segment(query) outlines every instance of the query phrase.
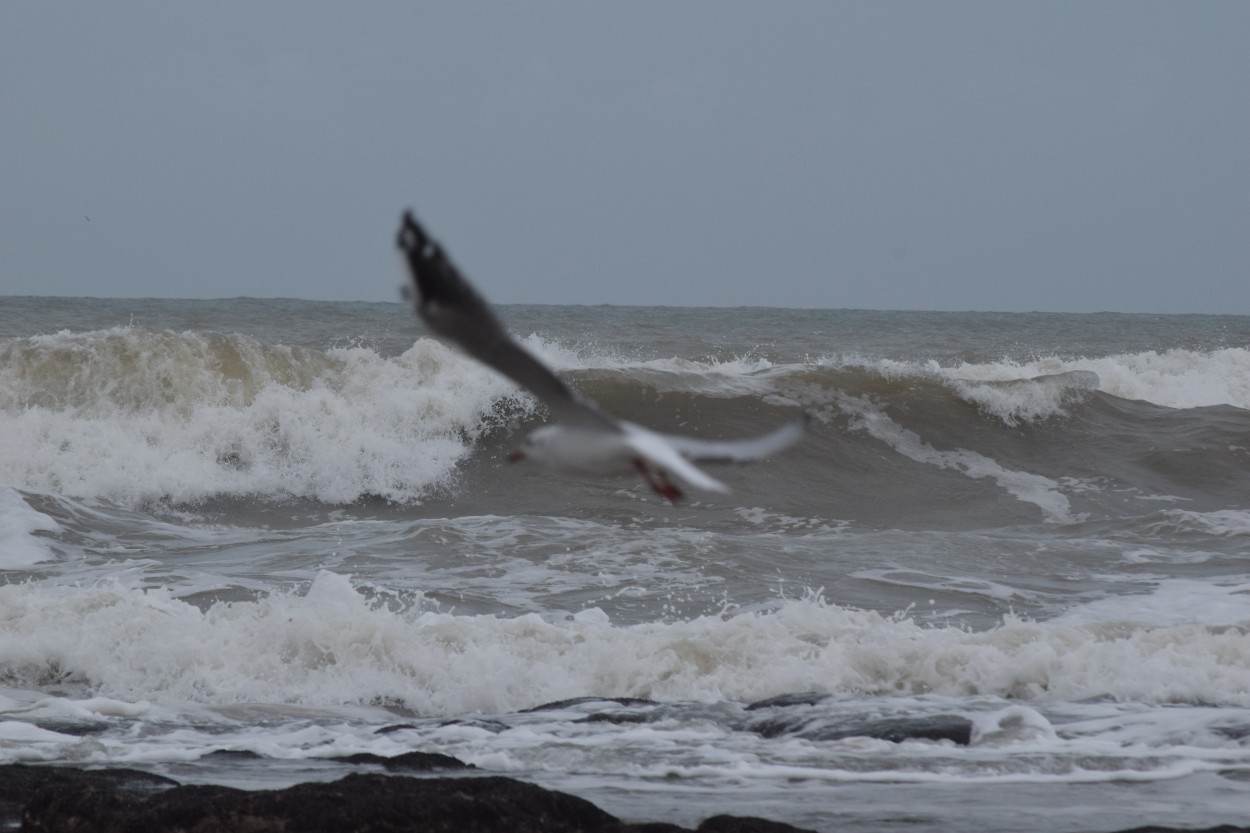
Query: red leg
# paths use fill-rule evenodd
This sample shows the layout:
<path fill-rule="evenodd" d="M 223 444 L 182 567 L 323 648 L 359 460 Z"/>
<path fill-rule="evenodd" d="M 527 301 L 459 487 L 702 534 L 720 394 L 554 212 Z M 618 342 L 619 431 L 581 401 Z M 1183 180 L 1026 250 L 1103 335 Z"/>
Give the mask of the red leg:
<path fill-rule="evenodd" d="M 684 495 L 671 481 L 663 470 L 657 470 L 654 474 L 641 457 L 634 457 L 634 465 L 650 488 L 674 504 Z"/>

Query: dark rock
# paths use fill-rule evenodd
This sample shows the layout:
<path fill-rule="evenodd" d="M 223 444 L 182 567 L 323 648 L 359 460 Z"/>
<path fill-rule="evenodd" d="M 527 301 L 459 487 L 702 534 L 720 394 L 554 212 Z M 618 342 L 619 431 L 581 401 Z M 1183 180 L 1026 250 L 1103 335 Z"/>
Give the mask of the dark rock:
<path fill-rule="evenodd" d="M 228 761 L 259 760 L 265 757 L 251 750 L 224 750 L 216 750 L 203 756 L 200 760 L 224 760 Z"/>
<path fill-rule="evenodd" d="M 589 723 L 632 724 L 640 724 L 648 722 L 654 718 L 652 714 L 640 712 L 622 712 L 618 713 L 608 712 L 595 712 L 575 722 Z"/>
<path fill-rule="evenodd" d="M 0 766 L 0 800 L 24 802 L 38 790 L 47 786 L 65 787 L 98 786 L 124 790 L 145 791 L 167 787 L 177 786 L 178 782 L 162 776 L 142 771 L 123 768 L 103 769 L 82 769 L 75 767 L 10 764 Z"/>
<path fill-rule="evenodd" d="M 418 778 L 378 775 L 351 775 L 331 783 L 305 783 L 284 790 L 252 792 L 217 786 L 177 786 L 169 778 L 129 769 L 91 770 L 65 766 L 0 765 L 0 828 L 16 828 L 20 817 L 8 809 L 26 805 L 20 816 L 23 833 L 157 833 L 177 830 L 198 833 L 513 833 L 693 833 L 687 829 L 667 823 L 626 824 L 584 800 L 504 777 Z M 695 833 L 812 833 L 787 824 L 755 818 L 716 816 L 703 821 Z M 1121 833 L 1250 833 L 1250 827 L 1225 825 L 1200 829 L 1144 826 Z"/>
<path fill-rule="evenodd" d="M 656 705 L 655 701 L 640 698 L 618 697 L 601 697 L 588 696 L 551 702 L 523 710 L 519 713 L 528 713 L 563 710 L 588 703 L 603 703 L 610 702 L 625 706 Z"/>
<path fill-rule="evenodd" d="M 765 708 L 782 707 L 789 707 L 797 705 L 814 705 L 829 699 L 832 695 L 816 692 L 803 692 L 781 695 L 752 703 L 746 706 L 744 710 L 751 711 Z"/>
<path fill-rule="evenodd" d="M 18 766 L 0 767 L 2 788 L 26 805 L 21 817 L 23 833 L 158 833 L 162 831 L 193 831 L 197 833 L 473 833 L 693 833 L 668 823 L 626 824 L 583 799 L 502 777 L 418 778 L 354 773 L 331 783 L 303 783 L 284 790 L 247 791 L 218 786 L 171 786 L 169 779 L 128 770 L 91 770 Z M 717 816 L 703 823 L 697 833 L 809 833 L 788 825 L 758 819 Z M 166 788 L 152 795 L 154 787 Z"/>
<path fill-rule="evenodd" d="M 16 828 L 22 808 L 43 789 L 74 790 L 87 788 L 148 794 L 153 790 L 176 786 L 177 782 L 161 776 L 135 770 L 119 768 L 98 770 L 18 764 L 0 765 L 0 828 Z"/>
<path fill-rule="evenodd" d="M 379 764 L 389 770 L 426 771 L 445 769 L 476 769 L 474 765 L 466 763 L 454 757 L 437 753 L 415 751 L 388 757 L 370 753 L 360 753 L 348 756 L 331 757 L 327 760 L 351 764 Z"/>
<path fill-rule="evenodd" d="M 812 832 L 783 823 L 750 817 L 736 817 L 724 815 L 718 815 L 705 820 L 697 829 L 697 833 L 810 833 Z"/>
<path fill-rule="evenodd" d="M 1222 825 L 1215 827 L 1197 829 L 1191 828 L 1178 828 L 1155 826 L 1146 826 L 1124 831 L 1120 833 L 1250 833 L 1250 827 L 1227 825 Z"/>
<path fill-rule="evenodd" d="M 482 729 L 491 733 L 498 734 L 511 728 L 508 724 L 497 720 L 475 719 L 452 719 L 441 722 L 439 727 L 453 725 L 467 726 Z"/>
<path fill-rule="evenodd" d="M 1241 725 L 1234 725 L 1214 727 L 1215 732 L 1231 740 L 1240 741 L 1250 737 L 1250 725 L 1243 724 Z"/>
<path fill-rule="evenodd" d="M 507 778 L 416 779 L 390 776 L 353 774 L 332 783 L 308 783 L 277 791 L 247 791 L 215 786 L 179 786 L 144 800 L 119 792 L 93 788 L 40 791 L 26 807 L 22 830 L 31 833 L 142 833 L 171 830 L 193 830 L 199 833 L 399 833 L 406 830 L 433 833 L 584 833 L 623 830 L 618 820 L 585 800 Z"/>
<path fill-rule="evenodd" d="M 815 729 L 802 733 L 803 737 L 817 740 L 864 736 L 898 743 L 908 740 L 926 740 L 935 741 L 948 740 L 959 745 L 968 745 L 971 739 L 972 721 L 959 715 L 936 715 L 927 717 L 887 719 L 874 721 L 839 731 Z"/>
<path fill-rule="evenodd" d="M 412 729 L 416 729 L 420 728 L 413 724 L 396 724 L 385 726 L 375 729 L 374 734 L 379 735 L 383 735 L 392 733 L 403 730 Z"/>
<path fill-rule="evenodd" d="M 97 722 L 65 721 L 41 721 L 36 724 L 39 728 L 58 733 L 73 736 L 86 736 L 104 733 L 111 725 L 107 722 L 102 720 Z"/>
<path fill-rule="evenodd" d="M 968 745 L 971 739 L 972 721 L 957 715 L 939 715 L 911 718 L 878 718 L 868 719 L 852 716 L 805 715 L 780 715 L 748 723 L 747 728 L 766 737 L 791 736 L 812 740 L 830 741 L 859 737 L 866 737 L 896 742 L 911 740 L 948 740 L 960 745 Z"/>
<path fill-rule="evenodd" d="M 1217 770 L 1216 774 L 1225 779 L 1236 781 L 1250 781 L 1250 771 L 1237 769 L 1225 769 L 1221 770 Z"/>

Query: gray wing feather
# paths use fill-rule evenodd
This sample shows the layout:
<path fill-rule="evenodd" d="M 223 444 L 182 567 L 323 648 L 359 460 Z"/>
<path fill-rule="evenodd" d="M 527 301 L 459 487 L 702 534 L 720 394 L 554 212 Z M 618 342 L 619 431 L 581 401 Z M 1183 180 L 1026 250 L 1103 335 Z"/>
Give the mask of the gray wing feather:
<path fill-rule="evenodd" d="M 805 411 L 803 416 L 769 433 L 755 437 L 737 440 L 713 441 L 678 435 L 662 435 L 682 456 L 692 461 L 734 463 L 751 462 L 777 453 L 795 443 L 804 435 L 810 417 Z"/>
<path fill-rule="evenodd" d="M 498 371 L 542 401 L 558 420 L 590 421 L 619 431 L 615 423 L 591 403 L 577 396 L 565 383 L 510 336 L 487 303 L 463 276 L 438 243 L 429 236 L 409 211 L 403 215 L 397 238 L 398 247 L 404 254 L 410 281 L 407 294 L 415 311 L 433 332 L 451 341 L 472 357 Z"/>

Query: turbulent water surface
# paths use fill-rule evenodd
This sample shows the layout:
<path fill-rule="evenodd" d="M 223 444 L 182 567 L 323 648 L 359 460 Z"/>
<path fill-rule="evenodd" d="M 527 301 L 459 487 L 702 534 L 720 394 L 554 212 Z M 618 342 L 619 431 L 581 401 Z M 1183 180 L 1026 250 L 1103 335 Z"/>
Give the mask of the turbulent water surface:
<path fill-rule="evenodd" d="M 1149 823 L 1196 826 L 1245 821 L 1250 811 L 1250 317 L 504 306 L 500 312 L 524 343 L 610 412 L 664 430 L 714 438 L 764 432 L 806 409 L 815 419 L 803 443 L 756 466 L 715 470 L 734 490 L 671 505 L 631 479 L 586 482 L 507 462 L 507 454 L 545 414 L 496 375 L 430 338 L 399 304 L 0 298 L 0 760 L 139 766 L 185 781 L 273 787 L 347 772 L 332 756 L 428 750 L 579 795 L 624 818 L 692 823 L 719 812 L 760 815 L 823 831 L 907 827 L 917 831 L 1103 831 Z M 854 730 L 925 718 L 970 724 L 966 738 L 901 740 Z"/>

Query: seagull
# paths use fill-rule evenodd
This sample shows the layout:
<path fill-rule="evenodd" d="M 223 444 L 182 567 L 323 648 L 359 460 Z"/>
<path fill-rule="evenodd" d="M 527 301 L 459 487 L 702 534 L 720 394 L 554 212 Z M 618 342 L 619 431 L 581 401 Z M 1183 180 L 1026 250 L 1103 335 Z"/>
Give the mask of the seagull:
<path fill-rule="evenodd" d="M 674 504 L 684 495 L 673 479 L 701 491 L 727 493 L 725 484 L 701 471 L 692 462 L 751 462 L 773 454 L 795 443 L 806 431 L 807 414 L 767 434 L 747 439 L 716 441 L 660 433 L 612 416 L 570 389 L 557 375 L 519 344 L 505 329 L 488 304 L 469 283 L 440 246 L 414 218 L 411 211 L 404 212 L 396 241 L 406 261 L 409 280 L 401 292 L 432 331 L 534 395 L 548 409 L 553 420 L 533 431 L 510 457 L 512 461 L 531 460 L 561 473 L 583 476 L 609 476 L 636 472 L 651 489 Z"/>

